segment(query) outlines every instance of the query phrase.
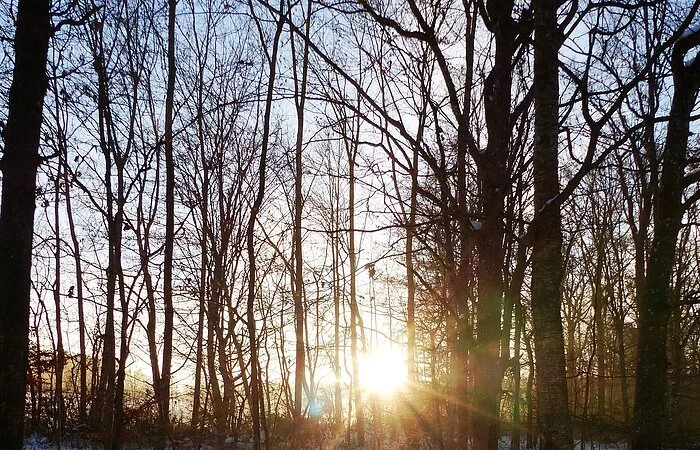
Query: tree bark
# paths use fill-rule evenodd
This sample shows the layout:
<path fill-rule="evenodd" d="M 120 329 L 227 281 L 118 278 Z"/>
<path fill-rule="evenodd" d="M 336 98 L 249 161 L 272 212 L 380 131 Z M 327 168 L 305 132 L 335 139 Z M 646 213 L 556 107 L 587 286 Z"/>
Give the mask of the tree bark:
<path fill-rule="evenodd" d="M 159 408 L 159 418 L 160 436 L 157 448 L 164 444 L 169 434 L 170 389 L 173 343 L 174 313 L 173 302 L 173 255 L 175 235 L 175 200 L 174 196 L 175 176 L 173 149 L 173 109 L 176 71 L 175 62 L 175 28 L 176 0 L 168 0 L 167 64 L 167 81 L 165 111 L 165 126 L 164 145 L 166 177 L 165 196 L 166 219 L 165 230 L 164 259 L 164 272 L 163 276 L 164 284 L 163 300 L 164 304 L 163 347 L 163 356 L 159 388 L 156 394 Z"/>
<path fill-rule="evenodd" d="M 475 449 L 497 449 L 500 423 L 499 417 L 502 375 L 499 358 L 501 330 L 501 315 L 504 291 L 503 273 L 504 253 L 504 202 L 508 180 L 507 169 L 511 132 L 510 120 L 513 54 L 515 49 L 515 24 L 512 17 L 513 4 L 511 0 L 489 2 L 489 12 L 494 23 L 495 52 L 494 66 L 484 83 L 485 116 L 488 132 L 488 141 L 485 154 L 477 159 L 479 190 L 483 223 L 478 231 L 477 249 L 479 261 L 477 270 L 478 286 L 478 301 L 476 307 L 477 337 L 474 368 L 474 395 L 475 409 L 473 421 Z"/>
<path fill-rule="evenodd" d="M 695 58 L 687 67 L 684 61 L 686 54 L 700 41 L 700 32 L 695 31 L 681 38 L 674 48 L 672 54 L 672 66 L 674 89 L 666 138 L 660 183 L 658 188 L 653 219 L 654 235 L 649 255 L 644 290 L 638 300 L 638 312 L 639 320 L 637 369 L 633 413 L 634 433 L 631 444 L 633 450 L 658 448 L 663 444 L 664 420 L 666 412 L 667 366 L 667 345 L 670 284 L 678 235 L 684 210 L 682 199 L 684 187 L 684 173 L 690 129 L 690 116 L 693 110 L 700 85 L 700 58 Z"/>
<path fill-rule="evenodd" d="M 535 17 L 534 70 L 535 135 L 533 162 L 534 166 L 534 208 L 540 219 L 533 246 L 531 299 L 533 311 L 533 330 L 536 360 L 536 382 L 538 413 L 544 449 L 565 449 L 573 447 L 573 443 L 568 404 L 562 323 L 560 308 L 561 300 L 561 283 L 563 276 L 562 237 L 560 206 L 548 203 L 559 194 L 558 167 L 558 105 L 559 100 L 558 55 L 561 39 L 557 21 L 557 9 L 559 2 L 555 0 L 535 0 L 534 5 Z"/>
<path fill-rule="evenodd" d="M 53 32 L 50 21 L 50 0 L 19 0 L 18 5 L 15 40 L 15 63 L 9 95 L 7 125 L 4 131 L 4 143 L 3 156 L 0 166 L 2 173 L 2 202 L 0 212 L 0 441 L 5 447 L 18 449 L 22 447 L 24 428 L 24 404 L 28 356 L 29 313 L 31 277 L 31 258 L 35 207 L 36 173 L 40 161 L 39 146 L 44 97 L 48 86 L 46 67 L 49 40 Z"/>

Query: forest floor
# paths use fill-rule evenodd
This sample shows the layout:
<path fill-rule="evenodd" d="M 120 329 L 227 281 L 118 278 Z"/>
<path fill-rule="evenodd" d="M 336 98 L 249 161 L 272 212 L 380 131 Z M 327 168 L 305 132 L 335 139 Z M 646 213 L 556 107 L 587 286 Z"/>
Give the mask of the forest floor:
<path fill-rule="evenodd" d="M 604 443 L 588 441 L 584 442 L 577 440 L 574 445 L 574 450 L 627 450 L 627 445 L 623 442 L 612 442 Z M 45 437 L 38 434 L 33 434 L 25 440 L 24 446 L 24 450 L 50 450 L 59 449 L 58 444 Z M 100 450 L 103 446 L 83 440 L 65 441 L 60 447 L 61 450 Z M 387 441 L 378 446 L 373 445 L 364 447 L 368 450 L 380 449 L 389 450 L 398 450 L 404 448 L 401 444 L 393 443 Z M 499 450 L 511 450 L 511 441 L 510 437 L 504 436 L 499 441 Z M 233 444 L 227 445 L 222 448 L 229 449 L 246 450 L 253 447 L 247 443 L 241 444 Z M 313 449 L 324 450 L 336 450 L 345 449 L 348 447 L 328 445 L 329 446 L 318 447 L 314 446 Z M 144 449 L 142 450 L 150 449 L 151 447 L 132 444 L 133 445 L 122 447 L 129 450 Z M 199 448 L 205 450 L 217 450 L 217 447 L 204 445 Z M 520 445 L 520 450 L 527 450 L 526 440 L 522 439 Z M 191 450 L 185 443 L 185 445 L 175 447 L 180 450 Z M 419 446 L 422 449 L 432 449 L 433 447 L 427 444 Z M 275 448 L 286 449 L 290 447 L 287 445 L 282 445 Z"/>

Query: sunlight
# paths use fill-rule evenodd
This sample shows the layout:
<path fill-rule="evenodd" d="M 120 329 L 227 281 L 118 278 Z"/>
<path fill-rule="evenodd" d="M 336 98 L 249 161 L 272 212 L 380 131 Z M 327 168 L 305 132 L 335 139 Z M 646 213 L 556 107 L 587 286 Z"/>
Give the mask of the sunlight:
<path fill-rule="evenodd" d="M 383 396 L 388 396 L 392 394 L 402 387 L 406 381 L 406 366 L 405 355 L 397 349 L 381 349 L 368 353 L 361 358 L 360 373 L 360 378 L 362 389 L 371 393 Z"/>

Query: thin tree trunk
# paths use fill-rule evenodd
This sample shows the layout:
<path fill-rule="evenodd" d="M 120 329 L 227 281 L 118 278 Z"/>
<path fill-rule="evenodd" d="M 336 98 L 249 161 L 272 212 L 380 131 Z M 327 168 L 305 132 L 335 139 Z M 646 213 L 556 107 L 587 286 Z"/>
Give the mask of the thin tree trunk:
<path fill-rule="evenodd" d="M 169 435 L 170 393 L 173 341 L 174 316 L 173 299 L 173 256 L 175 233 L 174 214 L 175 203 L 174 196 L 175 176 L 173 146 L 173 109 L 176 71 L 175 62 L 175 28 L 176 0 L 168 0 L 167 70 L 167 81 L 165 111 L 165 129 L 164 140 L 166 179 L 165 196 L 166 220 L 165 229 L 163 289 L 164 313 L 163 336 L 163 349 L 162 372 L 160 377 L 159 390 L 156 394 L 159 407 L 159 419 L 160 435 L 156 447 L 160 449 Z"/>
<path fill-rule="evenodd" d="M 342 423 L 342 400 L 341 377 L 340 344 L 341 297 L 340 292 L 340 276 L 339 272 L 340 258 L 339 237 L 337 232 L 331 238 L 333 273 L 334 326 L 334 374 L 335 378 L 334 382 L 335 386 L 334 397 L 334 418 L 337 426 L 340 427 Z M 335 230 L 339 229 L 338 217 L 339 197 L 338 180 L 331 184 L 331 227 Z"/>
<path fill-rule="evenodd" d="M 408 222 L 406 225 L 406 236 L 405 259 L 407 282 L 407 363 L 408 379 L 409 383 L 417 383 L 416 364 L 416 341 L 415 318 L 415 296 L 416 288 L 414 270 L 413 242 L 415 233 L 418 187 L 418 148 L 413 149 L 411 172 L 411 185 Z"/>
<path fill-rule="evenodd" d="M 511 450 L 520 450 L 520 445 L 522 426 L 521 409 L 521 369 L 520 365 L 521 343 L 522 330 L 524 326 L 523 309 L 519 298 L 514 306 L 515 318 L 514 353 L 513 360 L 513 381 L 514 385 L 513 396 L 513 429 L 511 443 Z"/>
<path fill-rule="evenodd" d="M 200 257 L 199 302 L 195 377 L 194 396 L 191 425 L 199 430 L 201 423 L 200 413 L 201 405 L 201 379 L 203 368 L 203 354 L 204 322 L 206 310 L 208 265 L 208 249 L 207 245 L 209 229 L 209 193 L 210 171 L 209 162 L 204 147 L 204 135 L 202 115 L 203 105 L 203 95 L 202 91 L 203 85 L 202 74 L 200 70 L 200 77 L 198 81 L 198 110 L 197 119 L 198 135 L 203 178 L 201 193 L 201 212 L 202 220 L 200 234 Z"/>
<path fill-rule="evenodd" d="M 117 201 L 116 214 L 113 221 L 115 230 L 114 271 L 121 309 L 120 340 L 118 366 L 116 373 L 116 379 L 114 383 L 113 404 L 113 414 L 112 433 L 108 439 L 109 445 L 105 447 L 118 450 L 122 447 L 124 424 L 124 393 L 126 377 L 126 367 L 129 350 L 129 336 L 128 332 L 129 322 L 129 315 L 128 300 L 126 296 L 124 274 L 122 263 L 122 232 L 124 224 L 123 216 L 124 206 L 126 202 L 124 174 L 126 158 L 120 154 L 115 154 L 115 162 L 117 177 Z"/>
<path fill-rule="evenodd" d="M 62 157 L 59 155 L 58 171 L 54 179 L 54 214 L 55 252 L 54 256 L 55 260 L 55 279 L 53 287 L 53 293 L 55 310 L 56 336 L 55 375 L 56 379 L 55 392 L 56 418 L 56 437 L 59 450 L 62 445 L 62 440 L 65 416 L 63 390 L 63 382 L 64 354 L 61 312 L 61 244 L 62 240 L 60 234 L 60 204 L 61 174 L 61 163 Z"/>
<path fill-rule="evenodd" d="M 80 247 L 74 221 L 70 190 L 71 181 L 68 175 L 67 159 L 67 155 L 65 152 L 63 158 L 64 163 L 63 178 L 65 193 L 66 207 L 66 211 L 73 250 L 72 250 L 74 259 L 76 276 L 76 297 L 78 309 L 79 342 L 80 354 L 79 378 L 80 376 L 79 396 L 78 419 L 82 425 L 87 421 L 87 363 L 84 306 L 83 275 Z M 69 298 L 71 295 L 72 290 L 69 289 Z"/>
<path fill-rule="evenodd" d="M 349 232 L 349 246 L 348 250 L 350 267 L 350 323 L 351 355 L 353 367 L 353 383 L 356 417 L 357 446 L 364 447 L 365 443 L 365 421 L 362 394 L 362 387 L 360 381 L 360 365 L 358 347 L 359 310 L 357 300 L 356 275 L 357 269 L 355 237 L 355 167 L 357 151 L 357 138 L 360 130 L 351 130 L 355 133 L 351 138 L 345 137 L 349 169 L 349 191 L 348 196 Z M 359 122 L 355 124 L 359 128 Z"/>
<path fill-rule="evenodd" d="M 264 113 L 260 159 L 258 168 L 259 172 L 258 189 L 252 206 L 247 228 L 247 252 L 249 263 L 249 273 L 247 299 L 247 325 L 250 343 L 251 358 L 250 363 L 251 367 L 249 403 L 252 421 L 253 445 L 254 450 L 260 450 L 261 441 L 259 370 L 255 311 L 256 283 L 255 226 L 265 194 L 267 157 L 271 130 L 271 114 L 277 66 L 277 59 L 280 39 L 284 23 L 284 1 L 280 0 L 279 15 L 273 40 L 273 46 L 269 61 L 269 71 Z"/>
<path fill-rule="evenodd" d="M 535 370 L 534 353 L 532 348 L 531 339 L 532 335 L 525 337 L 524 341 L 528 358 L 528 374 L 526 384 L 526 391 L 525 398 L 527 406 L 526 440 L 526 448 L 533 448 L 534 444 L 535 434 L 534 414 L 535 410 L 535 401 L 533 393 L 533 387 L 535 375 Z"/>
<path fill-rule="evenodd" d="M 98 92 L 97 107 L 98 111 L 99 143 L 104 158 L 105 172 L 104 177 L 107 208 L 106 214 L 108 241 L 108 258 L 106 290 L 106 313 L 99 381 L 91 411 L 91 421 L 94 428 L 102 430 L 106 436 L 105 448 L 111 448 L 111 442 L 113 435 L 115 381 L 116 369 L 115 365 L 116 349 L 114 317 L 117 277 L 120 263 L 119 258 L 119 252 L 121 233 L 115 212 L 115 202 L 112 183 L 112 171 L 113 167 L 112 152 L 114 145 L 110 126 L 111 118 L 103 46 L 101 32 L 97 29 L 94 36 L 93 50 L 94 66 L 98 80 Z"/>
<path fill-rule="evenodd" d="M 302 162 L 305 108 L 309 60 L 309 47 L 306 41 L 304 45 L 302 60 L 301 79 L 299 80 L 297 74 L 297 63 L 294 45 L 295 39 L 291 36 L 294 81 L 295 87 L 295 104 L 297 116 L 297 124 L 295 148 L 294 214 L 294 224 L 293 237 L 294 259 L 293 289 L 296 345 L 295 352 L 294 418 L 297 424 L 297 430 L 301 431 L 303 388 L 305 381 L 305 364 L 306 360 L 304 340 L 305 316 L 305 311 L 303 299 L 303 262 L 301 229 L 302 225 L 302 210 L 303 204 L 302 191 L 303 171 Z M 312 5 L 310 0 L 306 4 L 305 36 L 309 35 L 311 12 Z"/>

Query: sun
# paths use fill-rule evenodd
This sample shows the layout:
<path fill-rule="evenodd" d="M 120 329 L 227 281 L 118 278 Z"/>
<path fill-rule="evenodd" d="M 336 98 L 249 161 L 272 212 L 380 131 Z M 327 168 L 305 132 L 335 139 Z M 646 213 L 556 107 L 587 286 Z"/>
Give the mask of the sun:
<path fill-rule="evenodd" d="M 396 349 L 384 349 L 373 351 L 364 355 L 361 359 L 360 364 L 360 383 L 364 391 L 382 396 L 389 396 L 405 385 L 407 377 L 406 360 L 404 354 Z"/>

